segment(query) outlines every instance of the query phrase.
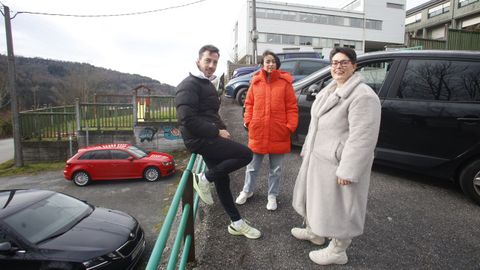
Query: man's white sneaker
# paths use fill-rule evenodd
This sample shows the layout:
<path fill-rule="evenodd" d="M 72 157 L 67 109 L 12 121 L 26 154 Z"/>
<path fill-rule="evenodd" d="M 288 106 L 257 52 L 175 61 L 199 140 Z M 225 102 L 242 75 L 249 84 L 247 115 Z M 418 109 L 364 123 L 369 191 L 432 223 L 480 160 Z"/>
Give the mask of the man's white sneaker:
<path fill-rule="evenodd" d="M 276 196 L 270 195 L 268 195 L 268 200 L 267 207 L 266 205 L 267 210 L 273 211 L 277 209 L 277 203 Z"/>
<path fill-rule="evenodd" d="M 207 204 L 208 205 L 213 205 L 214 203 L 211 192 L 210 187 L 210 182 L 201 180 L 203 173 L 197 174 L 193 173 L 193 186 L 196 191 L 203 202 Z"/>
<path fill-rule="evenodd" d="M 246 203 L 247 199 L 253 196 L 253 192 L 247 192 L 249 193 L 242 191 L 241 191 L 235 202 L 236 202 L 236 204 L 242 205 Z"/>
<path fill-rule="evenodd" d="M 233 235 L 242 235 L 250 239 L 257 239 L 261 237 L 261 232 L 258 230 L 252 227 L 244 220 L 241 225 L 237 228 L 238 227 L 235 227 L 233 223 L 228 226 L 228 232 Z"/>
<path fill-rule="evenodd" d="M 291 229 L 291 233 L 296 239 L 303 240 L 308 240 L 314 244 L 319 245 L 323 245 L 325 242 L 325 237 L 318 236 L 313 233 L 310 229 L 306 228 L 293 228 Z"/>

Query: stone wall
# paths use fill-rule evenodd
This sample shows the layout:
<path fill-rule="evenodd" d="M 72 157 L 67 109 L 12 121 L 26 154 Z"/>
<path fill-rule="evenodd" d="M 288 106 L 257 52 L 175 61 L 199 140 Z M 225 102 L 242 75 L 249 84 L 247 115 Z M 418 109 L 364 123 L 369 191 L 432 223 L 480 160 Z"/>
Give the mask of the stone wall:
<path fill-rule="evenodd" d="M 61 161 L 66 161 L 70 157 L 71 153 L 75 154 L 77 152 L 78 146 L 77 142 L 74 140 L 70 141 L 50 141 L 22 142 L 23 158 L 25 164 L 38 163 L 54 162 Z"/>
<path fill-rule="evenodd" d="M 135 140 L 133 132 L 124 130 L 120 131 L 114 131 L 116 130 L 108 131 L 98 131 L 77 131 L 77 139 L 79 147 L 84 147 L 88 145 L 104 144 L 113 143 L 122 143 L 135 144 Z"/>
<path fill-rule="evenodd" d="M 88 145 L 115 143 L 125 143 L 137 145 L 147 150 L 165 152 L 170 152 L 185 148 L 183 141 L 179 133 L 176 123 L 140 123 L 131 131 L 81 131 L 77 132 L 77 138 L 72 140 L 72 142 L 66 141 L 23 141 L 22 145 L 24 160 L 25 164 L 34 163 L 60 161 L 65 161 L 78 152 L 78 148 L 84 147 Z M 142 134 L 145 135 L 145 128 L 155 130 L 151 137 L 142 139 Z"/>

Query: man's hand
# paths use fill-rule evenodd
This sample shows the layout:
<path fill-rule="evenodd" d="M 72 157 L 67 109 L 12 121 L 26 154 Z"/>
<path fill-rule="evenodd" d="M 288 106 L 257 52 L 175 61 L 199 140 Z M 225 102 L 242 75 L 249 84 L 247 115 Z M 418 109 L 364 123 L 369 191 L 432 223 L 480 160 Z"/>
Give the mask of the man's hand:
<path fill-rule="evenodd" d="M 227 139 L 230 139 L 231 135 L 230 134 L 227 130 L 223 129 L 220 129 L 219 132 L 219 136 Z"/>

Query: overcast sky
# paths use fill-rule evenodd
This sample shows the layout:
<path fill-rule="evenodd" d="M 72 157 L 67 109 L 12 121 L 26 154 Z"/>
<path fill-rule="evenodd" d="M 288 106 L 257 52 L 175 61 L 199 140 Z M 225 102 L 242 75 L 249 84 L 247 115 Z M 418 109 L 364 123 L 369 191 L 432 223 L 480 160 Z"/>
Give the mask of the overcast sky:
<path fill-rule="evenodd" d="M 128 73 L 143 75 L 175 86 L 183 79 L 194 66 L 198 50 L 203 44 L 213 44 L 219 47 L 221 56 L 217 74 L 226 72 L 226 61 L 231 59 L 232 31 L 240 9 L 245 0 L 166 0 L 159 1 L 141 0 L 132 1 L 112 0 L 0 0 L 1 4 L 9 6 L 12 16 L 21 11 L 83 15 L 122 14 L 163 9 L 167 10 L 140 15 L 111 17 L 85 18 L 19 13 L 11 22 L 15 55 L 87 63 L 97 66 Z M 350 1 L 334 0 L 284 0 L 280 2 L 298 3 L 330 7 L 336 7 Z M 0 53 L 7 55 L 4 19 L 2 17 L 0 24 Z M 429 0 L 407 0 L 407 10 Z M 182 5 L 188 5 L 183 7 L 171 8 Z"/>

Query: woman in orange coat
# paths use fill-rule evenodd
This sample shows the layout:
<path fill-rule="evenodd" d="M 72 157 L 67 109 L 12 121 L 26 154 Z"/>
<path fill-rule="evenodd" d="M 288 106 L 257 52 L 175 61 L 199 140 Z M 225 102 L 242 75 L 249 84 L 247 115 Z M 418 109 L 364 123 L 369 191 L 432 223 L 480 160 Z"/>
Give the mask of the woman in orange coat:
<path fill-rule="evenodd" d="M 298 121 L 298 109 L 296 97 L 292 86 L 293 78 L 289 73 L 279 70 L 281 64 L 278 57 L 272 51 L 265 51 L 262 56 L 262 69 L 252 79 L 246 98 L 245 103 L 244 125 L 248 128 L 248 146 L 254 152 L 253 159 L 246 169 L 246 174 L 244 186 L 242 191 L 236 200 L 236 204 L 244 204 L 248 198 L 252 196 L 256 181 L 257 174 L 259 170 L 264 156 L 269 154 L 268 197 L 267 210 L 276 210 L 277 206 L 277 197 L 279 193 L 279 183 L 281 175 L 282 162 L 285 154 L 291 151 L 290 135 L 294 132 L 297 127 Z"/>

